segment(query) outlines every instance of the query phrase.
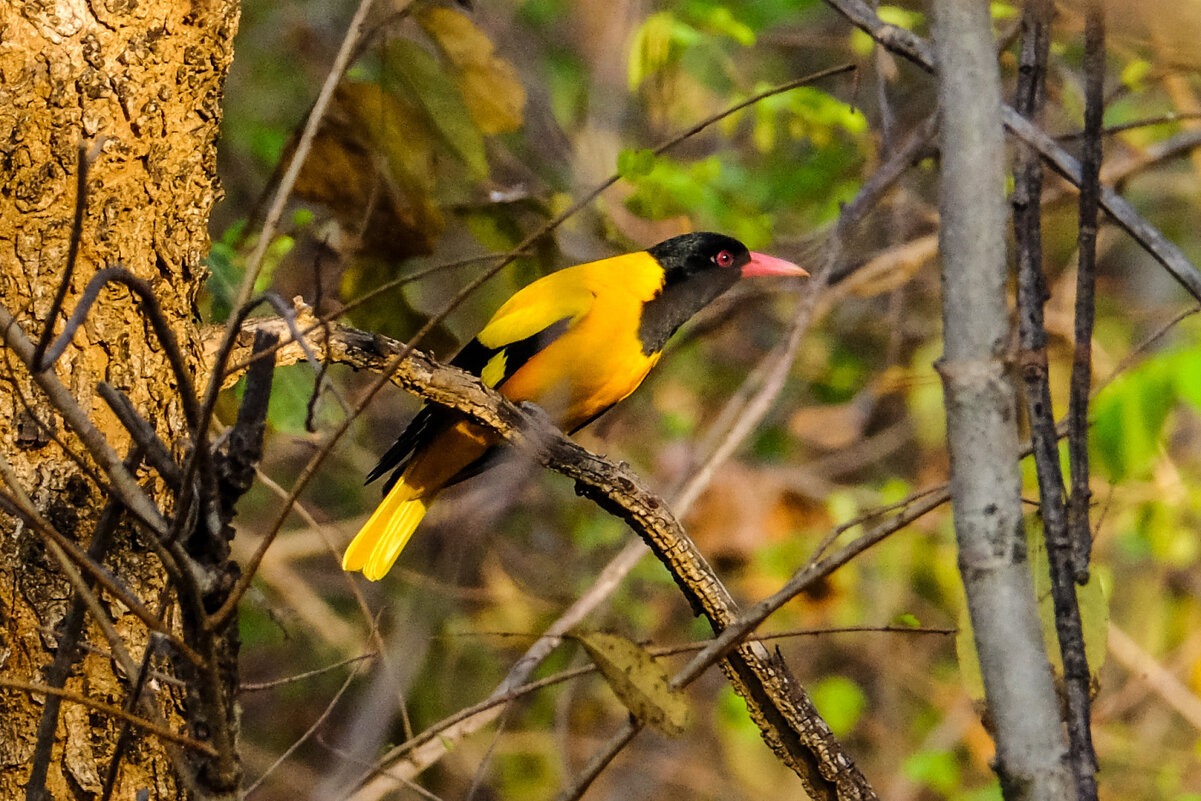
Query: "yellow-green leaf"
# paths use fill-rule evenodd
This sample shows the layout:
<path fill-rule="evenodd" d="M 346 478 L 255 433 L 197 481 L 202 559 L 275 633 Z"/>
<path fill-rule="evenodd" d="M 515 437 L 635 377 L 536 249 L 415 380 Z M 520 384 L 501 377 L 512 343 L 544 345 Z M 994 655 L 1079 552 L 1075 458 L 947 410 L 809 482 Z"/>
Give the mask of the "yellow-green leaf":
<path fill-rule="evenodd" d="M 475 179 L 487 178 L 488 170 L 483 136 L 468 109 L 455 79 L 442 68 L 435 57 L 412 41 L 397 39 L 388 43 L 384 51 L 384 62 L 387 68 L 385 87 L 400 94 L 426 113 L 429 125 L 446 148 L 457 154 Z"/>
<path fill-rule="evenodd" d="M 466 107 L 481 131 L 487 134 L 500 134 L 518 129 L 522 124 L 526 93 L 512 64 L 496 54 L 492 41 L 465 14 L 453 9 L 428 5 L 417 16 L 418 22 L 440 49 L 454 68 Z"/>
<path fill-rule="evenodd" d="M 575 636 L 585 649 L 621 702 L 638 720 L 651 725 L 668 735 L 675 736 L 682 734 L 687 723 L 689 710 L 686 698 L 680 691 L 671 687 L 666 672 L 644 648 L 628 639 L 616 634 L 597 632 L 575 632 Z"/>

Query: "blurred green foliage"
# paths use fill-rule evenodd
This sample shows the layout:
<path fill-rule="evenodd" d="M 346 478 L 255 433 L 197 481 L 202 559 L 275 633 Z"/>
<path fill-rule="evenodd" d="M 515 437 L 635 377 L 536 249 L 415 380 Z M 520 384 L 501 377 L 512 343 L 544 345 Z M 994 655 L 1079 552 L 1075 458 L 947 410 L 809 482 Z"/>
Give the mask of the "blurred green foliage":
<path fill-rule="evenodd" d="M 344 80 L 285 222 L 270 245 L 259 288 L 305 298 L 330 314 L 390 281 L 477 254 L 506 251 L 615 171 L 618 185 L 466 300 L 419 345 L 448 357 L 513 290 L 559 266 L 647 245 L 689 228 L 718 230 L 811 267 L 840 208 L 888 155 L 882 121 L 890 119 L 894 147 L 932 107 L 930 77 L 887 55 L 817 0 L 652 3 L 643 16 L 561 0 L 505 0 L 467 11 L 424 4 L 407 20 L 374 19 L 372 39 Z M 243 624 L 246 680 L 291 676 L 375 649 L 369 629 L 378 619 L 395 683 L 359 679 L 319 732 L 255 796 L 270 801 L 308 795 L 372 710 L 388 710 L 362 760 L 488 695 L 542 628 L 595 583 L 598 572 L 629 539 L 629 530 L 575 495 L 569 482 L 518 466 L 448 492 L 388 579 L 350 589 L 336 559 L 380 494 L 361 480 L 418 406 L 411 398 L 385 389 L 356 423 L 303 501 L 321 528 L 296 521 L 271 549 Z M 936 162 L 922 161 L 845 241 L 839 281 L 824 295 L 776 407 L 716 477 L 684 522 L 740 601 L 752 603 L 786 582 L 834 527 L 947 480 L 941 384 L 932 366 L 941 353 L 937 259 L 917 246 L 937 232 Z M 1201 692 L 1201 588 L 1196 579 L 1201 490 L 1201 324 L 1188 318 L 1141 352 L 1135 347 L 1188 301 L 1120 232 L 1104 227 L 1094 354 L 1098 377 L 1131 360 L 1092 405 L 1094 578 L 1079 591 L 1097 688 L 1096 739 L 1106 797 L 1182 801 L 1201 799 L 1200 737 L 1127 654 L 1106 653 L 1107 632 L 1119 628 L 1194 697 Z M 951 638 L 922 629 L 960 626 L 963 605 L 950 511 L 943 508 L 893 535 L 775 614 L 763 631 L 895 625 L 910 631 L 859 631 L 773 640 L 876 788 L 906 798 L 996 801 L 991 742 L 974 702 L 973 671 Z M 204 317 L 225 320 L 261 221 L 263 191 L 292 147 L 351 10 L 322 3 L 271 4 L 247 2 L 227 95 L 221 172 L 228 200 L 217 210 Z M 586 446 L 631 463 L 666 497 L 695 471 L 723 407 L 766 352 L 778 345 L 798 302 L 794 286 L 739 286 L 674 342 L 648 385 L 578 437 Z M 506 709 L 503 725 L 465 739 L 419 781 L 442 798 L 464 797 L 477 782 L 496 798 L 551 798 L 630 713 L 597 675 L 544 689 Z M 599 779 L 596 796 L 667 799 L 800 797 L 799 782 L 766 749 L 743 704 L 714 671 L 683 694 L 692 721 L 680 739 L 643 735 Z M 1200 172 L 1189 160 L 1154 161 L 1154 147 L 1190 128 L 1184 120 L 1117 131 L 1106 140 L 1107 170 L 1151 159 L 1119 180 L 1129 199 L 1195 257 L 1201 250 L 1194 210 Z M 1194 75 L 1170 83 L 1188 61 L 1132 24 L 1115 27 L 1106 124 L 1120 125 L 1187 111 L 1187 93 L 1201 97 Z M 655 646 L 705 638 L 709 628 L 689 614 L 663 567 L 644 560 L 587 625 Z M 244 734 L 251 773 L 264 768 L 308 729 L 347 675 L 345 667 L 245 697 Z M 1055 413 L 1065 413 L 1076 241 L 1075 198 L 1048 177 L 1043 244 L 1051 294 L 1047 318 Z M 350 323 L 406 340 L 451 302 L 483 265 L 433 272 L 355 308 Z M 299 364 L 277 376 L 265 473 L 287 487 L 313 450 L 305 423 L 316 376 Z M 1079 21 L 1067 6 L 1056 21 L 1048 129 L 1071 135 L 1082 117 Z M 859 64 L 858 76 L 773 95 L 656 156 L 652 149 L 679 131 L 772 86 L 847 60 Z M 259 485 L 240 511 L 237 547 L 249 549 L 279 500 Z M 881 5 L 884 20 L 928 36 L 925 6 Z M 588 662 L 576 643 L 552 653 L 540 676 Z M 353 401 L 371 380 L 334 367 L 327 375 Z M 1049 629 L 1044 554 L 1032 544 L 1031 561 Z M 345 414 L 329 397 L 319 400 L 317 431 L 326 431 Z M 992 3 L 998 33 L 1014 25 L 1018 4 Z M 1017 66 L 1012 45 L 1000 54 L 1009 92 Z M 1023 463 L 1024 496 L 1036 499 L 1033 466 Z M 684 658 L 660 657 L 670 675 Z"/>

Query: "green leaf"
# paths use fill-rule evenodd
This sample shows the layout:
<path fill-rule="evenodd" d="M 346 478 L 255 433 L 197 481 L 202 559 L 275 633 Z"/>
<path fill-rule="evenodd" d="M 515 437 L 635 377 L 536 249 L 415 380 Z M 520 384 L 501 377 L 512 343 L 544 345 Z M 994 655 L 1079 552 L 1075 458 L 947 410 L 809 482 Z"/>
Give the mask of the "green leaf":
<path fill-rule="evenodd" d="M 735 18 L 729 7 L 722 5 L 709 7 L 700 18 L 700 26 L 709 32 L 718 34 L 728 37 L 744 47 L 754 46 L 756 39 L 755 32 L 747 25 Z"/>
<path fill-rule="evenodd" d="M 830 676 L 820 681 L 812 688 L 811 697 L 820 714 L 826 721 L 835 735 L 840 736 L 848 734 L 857 723 L 866 707 L 866 696 L 861 688 L 851 679 L 841 676 Z"/>
<path fill-rule="evenodd" d="M 1145 81 L 1153 69 L 1152 63 L 1144 59 L 1132 58 L 1121 71 L 1120 80 L 1125 87 L 1134 91 L 1141 91 L 1144 87 Z"/>
<path fill-rule="evenodd" d="M 953 752 L 940 750 L 915 753 L 905 759 L 902 769 L 905 776 L 915 783 L 946 795 L 959 788 L 962 782 L 960 763 Z"/>
<path fill-rule="evenodd" d="M 470 114 L 454 78 L 445 71 L 434 56 L 414 42 L 403 39 L 393 39 L 385 45 L 384 54 L 386 73 L 385 88 L 408 100 L 424 112 L 432 130 L 437 134 L 439 140 L 460 158 L 475 178 L 484 178 L 489 174 L 483 135 Z"/>
<path fill-rule="evenodd" d="M 629 180 L 648 175 L 653 171 L 655 164 L 655 154 L 649 149 L 628 149 L 620 152 L 617 161 L 617 171 L 621 178 Z"/>
<path fill-rule="evenodd" d="M 903 626 L 911 628 L 917 628 L 921 626 L 920 620 L 913 613 L 903 613 L 896 616 L 893 621 L 893 625 L 898 626 Z"/>
<path fill-rule="evenodd" d="M 683 733 L 689 714 L 688 702 L 682 692 L 670 686 L 667 674 L 654 658 L 641 646 L 622 636 L 610 633 L 577 631 L 573 633 L 585 649 L 621 702 L 638 720 L 651 725 L 669 736 L 678 736 Z"/>
<path fill-rule="evenodd" d="M 1114 481 L 1145 474 L 1158 457 L 1162 431 L 1175 399 L 1174 387 L 1178 381 L 1174 365 L 1162 356 L 1149 361 L 1117 380 L 1102 392 L 1094 403 L 1094 441 L 1103 464 Z"/>

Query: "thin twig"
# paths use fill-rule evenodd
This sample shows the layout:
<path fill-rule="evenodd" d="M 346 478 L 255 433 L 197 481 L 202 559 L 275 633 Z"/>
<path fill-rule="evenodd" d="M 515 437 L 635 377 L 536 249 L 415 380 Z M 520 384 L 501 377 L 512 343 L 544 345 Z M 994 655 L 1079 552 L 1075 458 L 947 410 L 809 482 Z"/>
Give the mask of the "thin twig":
<path fill-rule="evenodd" d="M 128 719 L 122 721 L 116 744 L 108 766 L 102 792 L 101 801 L 110 801 L 119 771 L 120 764 L 133 734 L 133 728 Z M 140 702 L 147 680 L 151 673 L 151 665 L 154 654 L 161 640 L 158 636 L 151 634 L 144 650 L 141 664 L 124 706 L 131 715 L 134 709 Z"/>
<path fill-rule="evenodd" d="M 141 730 L 167 741 L 179 744 L 209 756 L 216 756 L 216 751 L 212 746 L 176 732 L 161 724 L 132 715 L 120 707 L 90 698 L 74 691 L 32 682 L 0 677 L 0 688 L 26 692 L 46 696 L 54 695 L 71 702 L 79 704 L 117 719 L 124 720 Z"/>
<path fill-rule="evenodd" d="M 49 696 L 45 700 L 36 735 L 36 745 L 26 786 L 26 801 L 39 801 L 49 797 L 45 785 L 57 728 L 60 700 L 59 696 Z M 86 602 L 79 594 L 73 594 L 68 614 L 64 618 L 55 659 L 45 674 L 46 684 L 55 687 L 63 687 L 76 657 L 78 641 L 83 629 Z M 102 565 L 123 509 L 116 497 L 110 496 L 97 519 L 86 555 L 92 562 Z M 136 447 L 124 461 L 131 473 L 141 461 L 141 451 Z"/>
<path fill-rule="evenodd" d="M 87 181 L 91 159 L 88 154 L 86 142 L 81 140 L 77 146 L 77 174 L 75 208 L 66 263 L 50 308 L 47 313 L 44 326 L 34 351 L 33 364 L 42 364 L 44 355 L 53 336 L 54 324 L 72 284 L 72 278 L 76 267 L 80 243 L 82 238 L 83 222 L 87 199 Z"/>
<path fill-rule="evenodd" d="M 31 370 L 33 379 L 47 396 L 66 424 L 73 430 L 112 483 L 112 491 L 118 493 L 127 508 L 158 536 L 165 535 L 168 524 L 158 508 L 145 493 L 134 477 L 124 467 L 121 459 L 73 396 L 52 371 L 32 371 L 34 346 L 5 306 L 0 302 L 0 326 L 9 349 Z"/>
<path fill-rule="evenodd" d="M 357 665 L 349 673 L 339 689 L 326 705 L 315 721 L 270 765 L 252 782 L 244 789 L 244 795 L 249 796 L 281 765 L 314 734 L 329 717 L 340 700 L 362 669 L 362 665 Z"/>
<path fill-rule="evenodd" d="M 1085 133 L 1082 149 L 1079 212 L 1078 256 L 1074 331 L 1075 343 L 1069 394 L 1069 461 L 1071 468 L 1071 490 L 1067 504 L 1067 547 L 1053 555 L 1048 541 L 1048 560 L 1067 700 L 1067 725 L 1070 753 L 1079 801 L 1097 800 L 1097 761 L 1091 734 L 1091 678 L 1074 584 L 1087 582 L 1092 533 L 1089 518 L 1090 491 L 1088 412 L 1092 373 L 1092 339 L 1095 315 L 1096 247 L 1102 154 L 1102 125 L 1104 108 L 1105 46 L 1104 10 L 1095 0 L 1086 7 L 1084 59 L 1085 83 Z"/>
<path fill-rule="evenodd" d="M 1180 248 L 1146 220 L 1122 197 L 1109 187 L 1102 186 L 1100 190 L 1100 205 L 1118 225 L 1154 258 L 1197 300 L 1201 300 L 1201 273 Z M 903 56 L 927 71 L 933 72 L 936 66 L 933 52 L 928 42 L 910 31 L 883 22 L 868 5 L 860 0 L 825 0 L 837 11 L 888 49 Z M 1048 164 L 1071 183 L 1080 186 L 1081 176 L 1079 163 L 1051 137 L 1028 121 L 1012 107 L 1003 104 L 1001 121 L 1012 134 L 1038 150 Z"/>
<path fill-rule="evenodd" d="M 272 689 L 320 676 L 342 667 L 377 658 L 378 653 L 372 652 L 348 658 L 326 666 L 271 681 L 250 683 L 244 682 L 239 685 L 239 693 L 259 692 Z"/>

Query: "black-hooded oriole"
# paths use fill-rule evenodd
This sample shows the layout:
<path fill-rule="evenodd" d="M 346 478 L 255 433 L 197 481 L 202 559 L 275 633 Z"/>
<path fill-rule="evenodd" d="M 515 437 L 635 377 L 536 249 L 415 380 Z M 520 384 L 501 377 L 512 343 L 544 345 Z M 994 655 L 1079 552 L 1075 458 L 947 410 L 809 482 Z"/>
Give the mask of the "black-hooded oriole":
<path fill-rule="evenodd" d="M 752 252 L 732 237 L 704 232 L 676 236 L 646 250 L 566 268 L 537 280 L 515 293 L 450 363 L 475 375 L 513 402 L 535 401 L 562 430 L 572 433 L 587 424 L 633 392 L 656 363 L 667 340 L 688 319 L 742 277 L 768 275 L 804 276 L 808 273 L 788 261 Z M 368 476 L 368 483 L 390 472 L 384 499 L 347 548 L 342 566 L 377 581 L 387 573 L 441 489 L 477 473 L 498 437 L 461 414 L 429 404 L 420 411 Z"/>

